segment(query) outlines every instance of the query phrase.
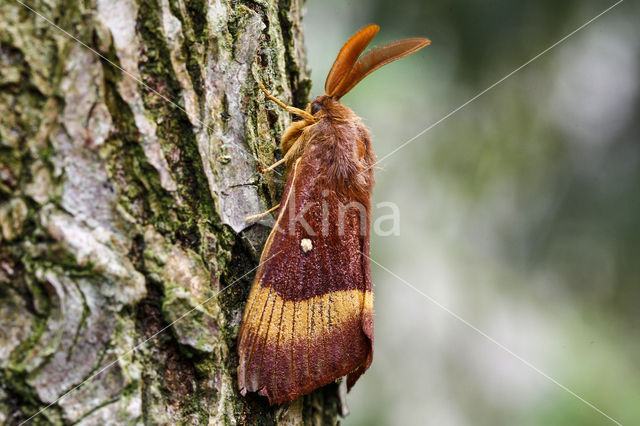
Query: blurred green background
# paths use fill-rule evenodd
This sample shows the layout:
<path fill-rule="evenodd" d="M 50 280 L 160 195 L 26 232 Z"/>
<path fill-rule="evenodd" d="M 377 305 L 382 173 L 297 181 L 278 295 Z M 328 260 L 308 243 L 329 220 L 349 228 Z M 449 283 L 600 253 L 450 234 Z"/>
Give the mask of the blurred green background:
<path fill-rule="evenodd" d="M 638 134 L 640 46 L 638 2 L 624 2 L 381 163 L 372 202 L 396 202 L 401 212 L 400 236 L 372 237 L 372 258 L 621 423 L 640 425 L 640 146 Z M 433 45 L 372 74 L 342 100 L 366 121 L 379 159 L 613 4 L 593 1 L 482 2 L 460 1 L 360 1 L 314 0 L 306 3 L 305 27 L 314 96 L 321 93 L 327 73 L 340 47 L 353 32 L 372 22 L 382 27 L 373 45 L 404 37 L 427 36 Z M 343 425 L 400 424 L 455 425 L 604 425 L 611 421 L 376 265 L 372 265 L 376 299 L 376 347 L 373 365 L 347 397 L 352 412 Z M 374 216 L 390 212 L 374 209 Z"/>

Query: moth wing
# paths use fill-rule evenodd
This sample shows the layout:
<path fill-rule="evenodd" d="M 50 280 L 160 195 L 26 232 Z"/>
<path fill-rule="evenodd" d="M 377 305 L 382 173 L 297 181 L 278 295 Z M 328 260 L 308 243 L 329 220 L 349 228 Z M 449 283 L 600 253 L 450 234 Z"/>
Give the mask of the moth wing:
<path fill-rule="evenodd" d="M 352 36 L 342 47 L 329 73 L 325 82 L 325 91 L 327 95 L 331 95 L 335 94 L 335 90 L 344 78 L 348 76 L 357 59 L 374 37 L 379 30 L 379 26 L 375 25 L 369 25 Z"/>
<path fill-rule="evenodd" d="M 323 192 L 326 187 L 317 161 L 304 155 L 294 165 L 287 183 L 276 223 L 266 243 L 259 268 L 245 310 L 239 336 L 238 351 L 239 355 L 238 384 L 241 392 L 252 391 L 268 397 L 271 404 L 290 401 L 347 374 L 349 388 L 371 364 L 373 349 L 373 301 L 369 259 L 369 231 L 368 216 L 354 208 L 344 211 L 342 232 L 336 225 L 339 203 L 347 204 L 343 194 L 335 191 Z M 323 201 L 327 207 L 330 224 L 325 235 L 323 227 Z M 295 217 L 302 217 L 305 221 L 296 221 Z M 315 231 L 315 236 L 309 232 L 309 228 Z"/>
<path fill-rule="evenodd" d="M 334 93 L 336 96 L 341 97 L 347 93 L 359 82 L 370 73 L 383 66 L 391 62 L 409 55 L 430 44 L 430 40 L 423 38 L 409 38 L 391 42 L 375 48 L 363 55 L 350 70 L 349 74 L 343 78 L 338 87 L 335 88 Z"/>

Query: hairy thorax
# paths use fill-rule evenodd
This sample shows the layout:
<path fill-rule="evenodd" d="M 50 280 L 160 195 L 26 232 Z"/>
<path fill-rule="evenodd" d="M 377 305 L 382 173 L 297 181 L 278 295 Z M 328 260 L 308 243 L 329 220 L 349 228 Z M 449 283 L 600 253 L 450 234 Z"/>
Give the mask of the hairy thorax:
<path fill-rule="evenodd" d="M 281 148 L 286 160 L 288 176 L 294 163 L 305 153 L 317 164 L 319 174 L 331 189 L 353 192 L 367 192 L 373 184 L 373 175 L 372 168 L 375 162 L 375 158 L 371 146 L 369 133 L 357 115 L 349 108 L 341 104 L 337 99 L 322 94 L 307 106 L 307 112 L 313 114 L 313 119 L 302 119 L 291 124 L 287 129 L 281 141 Z"/>

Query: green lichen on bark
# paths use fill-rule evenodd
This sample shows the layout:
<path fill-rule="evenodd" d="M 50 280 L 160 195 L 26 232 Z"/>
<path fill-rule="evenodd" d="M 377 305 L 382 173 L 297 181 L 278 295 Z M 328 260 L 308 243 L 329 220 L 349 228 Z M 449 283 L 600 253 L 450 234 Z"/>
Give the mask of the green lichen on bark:
<path fill-rule="evenodd" d="M 34 1 L 29 5 L 91 48 L 93 53 L 14 1 L 0 4 L 0 278 L 0 315 L 5 325 L 0 330 L 0 423 L 17 424 L 53 404 L 29 422 L 36 424 L 168 423 L 221 424 L 335 424 L 338 403 L 333 385 L 283 407 L 270 407 L 259 396 L 242 397 L 237 393 L 235 344 L 241 315 L 268 227 L 247 224 L 243 218 L 278 203 L 283 181 L 257 174 L 257 164 L 269 164 L 278 157 L 277 140 L 291 118 L 266 103 L 254 79 L 259 78 L 282 99 L 300 106 L 307 102 L 309 85 L 301 29 L 301 0 L 273 1 L 130 0 Z"/>

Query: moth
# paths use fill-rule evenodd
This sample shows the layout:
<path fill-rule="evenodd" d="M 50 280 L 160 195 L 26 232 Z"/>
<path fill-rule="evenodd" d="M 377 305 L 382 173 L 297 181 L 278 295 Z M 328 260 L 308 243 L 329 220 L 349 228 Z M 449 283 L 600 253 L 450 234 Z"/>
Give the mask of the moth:
<path fill-rule="evenodd" d="M 372 168 L 375 163 L 369 132 L 352 110 L 341 104 L 340 99 L 368 74 L 388 63 L 413 53 L 429 44 L 429 39 L 411 38 L 388 43 L 360 56 L 379 30 L 378 25 L 369 25 L 353 35 L 341 49 L 326 79 L 325 94 L 318 96 L 304 110 L 286 105 L 273 96 L 258 82 L 267 97 L 300 118 L 287 128 L 281 140 L 282 159 L 263 171 L 268 172 L 285 162 L 287 180 L 275 222 L 262 253 L 259 267 L 244 312 L 238 339 L 238 385 L 241 393 L 256 392 L 267 397 L 271 405 L 287 402 L 345 376 L 349 390 L 372 363 L 374 335 L 373 299 L 369 257 L 370 197 L 374 181 Z"/>

